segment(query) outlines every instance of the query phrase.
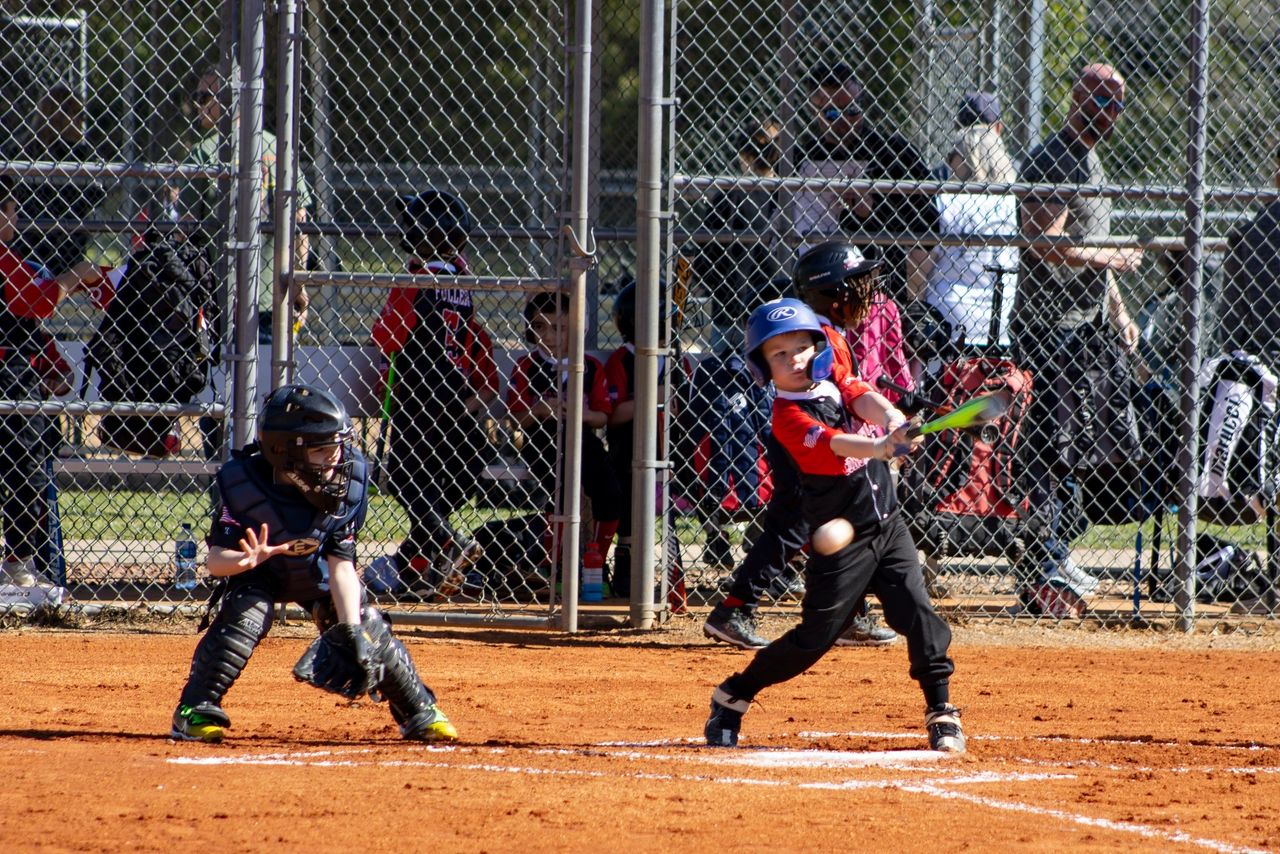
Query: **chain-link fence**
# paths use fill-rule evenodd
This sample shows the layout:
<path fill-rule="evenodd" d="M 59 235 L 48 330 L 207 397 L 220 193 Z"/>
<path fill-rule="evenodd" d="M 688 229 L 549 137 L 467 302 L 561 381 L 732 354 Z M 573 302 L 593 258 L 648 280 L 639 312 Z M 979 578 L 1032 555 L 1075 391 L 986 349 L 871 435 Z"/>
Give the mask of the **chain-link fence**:
<path fill-rule="evenodd" d="M 1148 3 L 553 2 L 425 4 L 199 2 L 135 3 L 8 2 L 3 13 L 4 165 L 19 212 L 6 235 L 5 517 L 7 598 L 22 605 L 60 597 L 72 609 L 137 603 L 154 613 L 204 600 L 213 579 L 176 577 L 175 542 L 202 539 L 219 500 L 211 485 L 219 465 L 251 438 L 264 391 L 285 376 L 331 388 L 348 409 L 372 479 L 358 562 L 374 595 L 421 619 L 511 619 L 541 626 L 567 617 L 560 540 L 582 541 L 584 577 L 601 561 L 606 588 L 640 625 L 690 604 L 799 601 L 806 538 L 786 454 L 761 442 L 771 403 L 739 358 L 747 312 L 786 293 L 797 254 L 828 239 L 848 240 L 883 266 L 871 316 L 846 330 L 862 378 L 923 419 L 984 391 L 999 391 L 1015 405 L 982 430 L 941 432 L 896 467 L 897 486 L 939 608 L 961 615 L 1179 617 L 1274 613 L 1275 367 L 1277 107 L 1275 10 L 1258 3 L 1215 8 L 1204 65 L 1196 9 Z M 562 498 L 562 459 L 580 419 L 584 519 Z M 585 212 L 599 242 L 571 237 L 574 147 L 585 141 Z M 575 59 L 585 57 L 590 107 L 584 128 L 572 130 Z M 597 251 L 581 292 L 569 264 L 575 242 Z M 1214 359 L 1234 348 L 1261 360 Z M 1190 540 L 1192 513 L 1211 524 Z"/>
<path fill-rule="evenodd" d="M 676 232 L 667 248 L 676 266 L 691 262 L 691 318 L 682 331 L 683 347 L 704 357 L 680 401 L 695 417 L 705 453 L 676 453 L 672 463 L 698 509 L 678 525 L 686 586 L 703 601 L 786 601 L 803 590 L 803 522 L 778 507 L 779 466 L 794 460 L 752 440 L 771 405 L 736 360 L 745 313 L 767 299 L 791 294 L 789 275 L 797 255 L 827 240 L 847 241 L 880 266 L 881 294 L 860 321 L 831 293 L 808 301 L 845 332 L 862 378 L 903 409 L 925 420 L 981 393 L 997 392 L 1015 401 L 1003 417 L 979 430 L 942 432 L 894 466 L 898 495 L 926 564 L 927 585 L 941 610 L 971 615 L 1142 618 L 1274 614 L 1275 407 L 1276 205 L 1280 137 L 1272 78 L 1256 77 L 1277 50 L 1277 33 L 1253 3 L 1214 10 L 1205 89 L 1196 90 L 1196 7 L 1135 3 L 1015 4 L 1011 3 L 679 3 L 671 13 Z M 1178 489 L 1192 462 L 1183 430 L 1198 422 L 1192 495 Z M 1202 523 L 1191 563 L 1186 545 L 1193 507 Z M 1197 110 L 1208 142 L 1201 160 L 1194 146 Z M 1202 344 L 1194 358 L 1182 346 L 1190 328 Z M 1207 194 L 1202 211 L 1186 201 L 1196 187 Z M 1203 274 L 1203 305 L 1187 303 Z"/>

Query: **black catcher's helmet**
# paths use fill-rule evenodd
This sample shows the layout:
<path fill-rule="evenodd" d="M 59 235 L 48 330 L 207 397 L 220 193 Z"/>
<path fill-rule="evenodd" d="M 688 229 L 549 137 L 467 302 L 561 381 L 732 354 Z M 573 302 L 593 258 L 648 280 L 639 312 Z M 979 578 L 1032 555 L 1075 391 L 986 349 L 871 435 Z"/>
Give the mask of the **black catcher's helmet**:
<path fill-rule="evenodd" d="M 618 279 L 618 290 L 613 302 L 612 319 L 614 325 L 626 343 L 634 343 L 635 337 L 636 303 L 636 286 L 634 278 L 627 273 Z"/>
<path fill-rule="evenodd" d="M 327 390 L 305 384 L 289 384 L 277 388 L 268 395 L 259 421 L 259 440 L 263 455 L 278 475 L 292 475 L 288 480 L 298 487 L 308 501 L 324 512 L 333 515 L 342 510 L 352 477 L 352 447 L 353 427 L 343 405 Z M 336 469 L 313 464 L 307 455 L 310 448 L 341 446 L 342 450 Z"/>
<path fill-rule="evenodd" d="M 866 308 L 879 289 L 878 277 L 873 275 L 881 266 L 881 261 L 867 260 L 858 247 L 843 241 L 828 241 L 811 248 L 795 263 L 793 274 L 793 286 L 796 297 L 805 302 L 818 313 L 831 316 L 833 307 L 839 305 L 849 306 L 855 314 Z M 832 317 L 837 323 L 848 319 Z"/>
<path fill-rule="evenodd" d="M 455 195 L 446 191 L 429 189 L 416 195 L 404 196 L 399 199 L 403 235 L 400 247 L 411 253 L 418 253 L 425 243 L 441 260 L 449 260 L 461 250 L 474 227 L 474 223 L 465 204 Z"/>

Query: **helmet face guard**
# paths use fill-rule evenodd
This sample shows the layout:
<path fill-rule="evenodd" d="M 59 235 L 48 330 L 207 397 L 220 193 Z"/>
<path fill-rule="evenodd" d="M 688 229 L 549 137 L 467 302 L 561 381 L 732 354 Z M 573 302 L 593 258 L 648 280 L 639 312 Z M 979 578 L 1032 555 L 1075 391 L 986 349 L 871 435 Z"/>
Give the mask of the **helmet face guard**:
<path fill-rule="evenodd" d="M 310 438 L 297 434 L 262 432 L 261 439 L 264 454 L 276 472 L 297 487 L 309 503 L 328 515 L 335 515 L 342 510 L 349 491 L 353 471 L 351 433 L 350 429 L 344 434 L 335 434 L 327 438 Z M 341 455 L 334 466 L 315 464 L 309 457 L 312 449 L 339 446 Z"/>
<path fill-rule="evenodd" d="M 295 485 L 308 501 L 321 511 L 334 516 L 343 508 L 351 484 L 354 455 L 352 443 L 354 430 L 342 404 L 327 390 L 305 385 L 286 385 L 273 391 L 267 398 L 260 422 L 259 440 L 264 457 L 272 467 L 277 476 Z M 336 464 L 319 464 L 312 461 L 310 454 L 313 449 L 341 447 Z"/>
<path fill-rule="evenodd" d="M 827 345 L 826 336 L 820 321 L 809 306 L 795 298 L 785 298 L 763 304 L 754 310 L 748 320 L 744 350 L 745 360 L 757 384 L 765 387 L 771 380 L 771 372 L 762 352 L 763 345 L 769 340 L 780 335 L 796 332 L 810 332 L 817 350 L 808 368 L 809 378 L 816 382 L 830 378 L 835 353 Z"/>

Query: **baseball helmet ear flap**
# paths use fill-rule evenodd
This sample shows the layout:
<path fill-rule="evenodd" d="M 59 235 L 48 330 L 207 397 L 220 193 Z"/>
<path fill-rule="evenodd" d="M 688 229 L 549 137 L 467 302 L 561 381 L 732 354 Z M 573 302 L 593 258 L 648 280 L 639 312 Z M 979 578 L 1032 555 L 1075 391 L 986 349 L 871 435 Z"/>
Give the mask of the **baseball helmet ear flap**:
<path fill-rule="evenodd" d="M 443 190 L 429 189 L 414 195 L 402 196 L 397 199 L 402 229 L 401 248 L 410 253 L 420 252 L 425 243 L 434 252 L 447 255 L 456 254 L 463 246 L 474 227 L 474 222 L 465 204 L 458 196 Z"/>

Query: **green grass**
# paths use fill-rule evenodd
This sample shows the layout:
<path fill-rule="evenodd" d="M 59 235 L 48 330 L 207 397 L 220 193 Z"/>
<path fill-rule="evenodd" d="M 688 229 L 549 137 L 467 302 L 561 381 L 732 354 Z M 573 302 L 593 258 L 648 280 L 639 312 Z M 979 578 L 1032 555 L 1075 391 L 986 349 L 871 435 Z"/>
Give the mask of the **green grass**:
<path fill-rule="evenodd" d="M 62 489 L 58 497 L 64 538 L 82 540 L 141 540 L 164 541 L 173 539 L 184 523 L 189 523 L 200 538 L 207 531 L 211 512 L 208 495 L 202 492 L 82 490 Z M 367 541 L 400 541 L 408 532 L 408 520 L 398 503 L 388 495 L 375 493 L 371 497 L 368 517 L 360 538 Z M 451 517 L 452 524 L 464 531 L 470 531 L 492 519 L 505 518 L 524 512 L 471 506 L 461 509 Z"/>

